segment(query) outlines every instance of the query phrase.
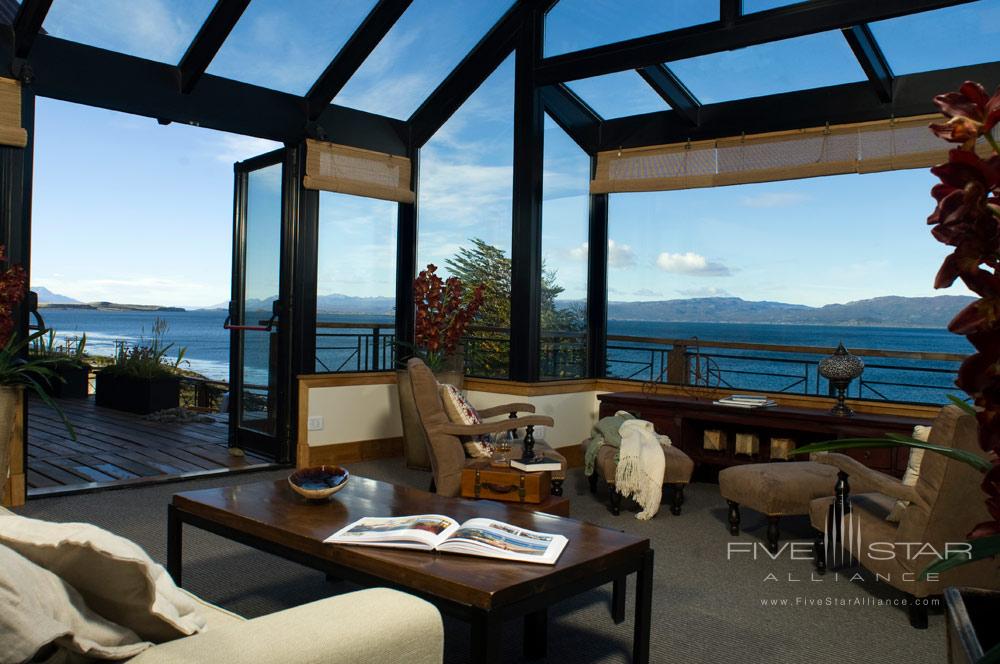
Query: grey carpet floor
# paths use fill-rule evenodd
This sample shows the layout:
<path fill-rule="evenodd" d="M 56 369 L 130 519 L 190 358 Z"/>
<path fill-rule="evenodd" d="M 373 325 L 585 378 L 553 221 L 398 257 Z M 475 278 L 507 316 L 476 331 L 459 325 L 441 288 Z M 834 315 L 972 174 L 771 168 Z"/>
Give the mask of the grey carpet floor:
<path fill-rule="evenodd" d="M 727 555 L 727 542 L 761 543 L 766 523 L 758 514 L 745 509 L 743 534 L 732 539 L 726 528 L 726 509 L 715 484 L 690 485 L 682 516 L 672 516 L 666 508 L 650 521 L 638 521 L 631 510 L 614 517 L 605 509 L 606 488 L 591 496 L 581 471 L 575 470 L 566 482 L 574 518 L 649 537 L 655 552 L 655 568 L 651 649 L 653 662 L 682 662 L 686 664 L 733 661 L 778 663 L 869 662 L 914 664 L 945 661 L 944 619 L 940 610 L 931 609 L 929 630 L 912 630 L 904 609 L 890 604 L 901 596 L 883 584 L 850 580 L 850 572 L 813 581 L 811 562 L 782 556 L 772 561 L 760 546 L 756 561 L 749 555 Z M 184 547 L 185 587 L 210 601 L 250 618 L 353 589 L 346 583 L 329 584 L 322 574 L 193 528 L 186 529 Z M 272 471 L 117 491 L 33 500 L 18 513 L 51 520 L 91 522 L 139 542 L 157 561 L 166 562 L 166 507 L 173 492 L 280 478 L 286 471 Z M 609 617 L 610 586 L 599 588 L 550 609 L 549 662 L 630 662 L 633 577 L 629 586 L 628 621 L 615 626 Z M 425 488 L 428 474 L 406 470 L 400 458 L 351 465 L 354 474 Z M 446 619 L 446 663 L 467 661 L 469 633 L 463 623 Z M 505 660 L 520 661 L 521 625 L 516 620 L 505 627 Z M 782 528 L 782 539 L 807 541 L 812 533 L 803 519 L 785 519 Z"/>

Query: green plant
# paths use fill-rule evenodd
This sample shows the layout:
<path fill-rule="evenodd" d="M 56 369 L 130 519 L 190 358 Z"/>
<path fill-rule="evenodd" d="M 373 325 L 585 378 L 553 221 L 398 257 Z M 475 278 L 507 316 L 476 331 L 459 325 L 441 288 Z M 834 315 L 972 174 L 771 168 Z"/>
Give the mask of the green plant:
<path fill-rule="evenodd" d="M 21 340 L 17 340 L 16 336 L 11 335 L 0 350 L 0 385 L 11 387 L 23 387 L 36 393 L 41 400 L 58 414 L 66 428 L 72 440 L 76 440 L 75 430 L 59 406 L 49 395 L 45 387 L 55 381 L 63 380 L 54 372 L 54 366 L 59 360 L 48 358 L 24 358 L 25 351 L 29 345 L 46 333 L 40 330 Z"/>
<path fill-rule="evenodd" d="M 148 339 L 141 337 L 138 342 L 116 341 L 113 363 L 101 370 L 113 375 L 149 380 L 175 375 L 184 359 L 186 347 L 178 349 L 176 358 L 171 360 L 166 355 L 174 347 L 174 343 L 166 343 L 164 339 L 169 326 L 167 321 L 159 317 L 154 320 L 151 337 Z"/>
<path fill-rule="evenodd" d="M 55 330 L 45 331 L 31 343 L 29 350 L 30 356 L 41 359 L 46 358 L 51 359 L 58 363 L 67 363 L 77 366 L 83 366 L 86 355 L 85 350 L 87 341 L 87 337 L 85 333 L 78 337 L 69 337 L 58 341 Z"/>

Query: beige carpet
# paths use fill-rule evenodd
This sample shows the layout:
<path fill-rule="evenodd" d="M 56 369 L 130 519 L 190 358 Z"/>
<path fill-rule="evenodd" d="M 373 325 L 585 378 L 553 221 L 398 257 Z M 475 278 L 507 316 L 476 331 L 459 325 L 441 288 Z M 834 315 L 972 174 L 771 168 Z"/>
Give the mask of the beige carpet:
<path fill-rule="evenodd" d="M 883 585 L 864 584 L 828 575 L 821 581 L 811 581 L 811 563 L 782 556 L 772 562 L 759 546 L 757 561 L 745 554 L 727 561 L 727 542 L 762 543 L 765 520 L 751 511 L 744 511 L 744 535 L 731 539 L 726 528 L 726 509 L 715 485 L 698 483 L 689 487 L 683 515 L 675 517 L 665 508 L 652 521 L 637 521 L 629 510 L 614 518 L 606 509 L 603 485 L 596 497 L 590 495 L 579 469 L 566 480 L 574 517 L 649 537 L 656 553 L 651 652 L 653 662 L 709 663 L 725 661 L 791 663 L 897 662 L 904 664 L 940 662 L 945 660 L 944 617 L 932 608 L 929 630 L 910 629 L 904 609 L 877 604 L 900 596 Z M 345 584 L 329 584 L 323 575 L 189 527 L 185 533 L 185 587 L 244 616 L 256 616 L 351 589 Z M 286 474 L 278 471 L 32 501 L 18 512 L 50 520 L 87 520 L 138 541 L 156 560 L 165 561 L 166 507 L 171 494 L 183 490 L 272 479 Z M 610 585 L 556 605 L 550 612 L 549 662 L 630 662 L 633 587 L 629 587 L 628 622 L 615 626 L 609 616 Z M 425 488 L 428 474 L 406 470 L 400 459 L 352 465 L 353 473 Z M 446 623 L 446 662 L 465 662 L 468 656 L 468 628 L 450 619 Z M 515 621 L 506 625 L 504 658 L 520 662 L 521 625 Z M 812 536 L 804 520 L 788 519 L 781 536 L 805 541 Z M 787 606 L 763 606 L 771 600 L 785 601 Z"/>

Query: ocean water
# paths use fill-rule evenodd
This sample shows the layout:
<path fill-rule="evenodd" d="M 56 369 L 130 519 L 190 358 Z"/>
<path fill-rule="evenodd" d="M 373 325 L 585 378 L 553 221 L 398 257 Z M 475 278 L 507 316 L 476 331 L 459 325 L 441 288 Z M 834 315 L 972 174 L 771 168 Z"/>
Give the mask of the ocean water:
<path fill-rule="evenodd" d="M 922 351 L 968 354 L 972 350 L 966 340 L 943 329 L 707 323 L 681 323 L 612 320 L 608 324 L 608 334 L 642 337 L 742 342 L 834 348 L 841 341 L 850 349 Z M 186 346 L 185 367 L 216 380 L 229 380 L 229 332 L 223 329 L 225 311 L 154 312 L 115 312 L 42 309 L 46 324 L 64 338 L 87 332 L 89 353 L 110 356 L 116 340 L 136 342 L 149 337 L 156 317 L 167 320 L 166 342 L 175 344 L 171 352 Z M 814 368 L 818 356 L 711 348 L 694 344 L 688 347 L 699 352 L 698 364 L 702 379 L 715 386 L 748 389 L 782 390 L 794 393 L 826 393 L 825 381 L 819 381 Z M 870 357 L 864 376 L 867 385 L 859 394 L 859 381 L 852 386 L 851 396 L 940 403 L 948 393 L 958 393 L 952 385 L 956 363 Z M 655 345 L 610 341 L 609 346 L 609 374 L 643 380 L 659 379 L 665 372 L 665 357 Z M 332 369 L 344 363 L 345 369 L 355 368 L 356 339 L 347 336 L 322 339 L 318 345 L 332 347 L 321 352 L 323 362 Z M 267 334 L 248 335 L 246 378 L 250 382 L 262 382 L 266 376 Z M 392 323 L 391 318 L 374 316 L 320 316 L 324 321 Z"/>

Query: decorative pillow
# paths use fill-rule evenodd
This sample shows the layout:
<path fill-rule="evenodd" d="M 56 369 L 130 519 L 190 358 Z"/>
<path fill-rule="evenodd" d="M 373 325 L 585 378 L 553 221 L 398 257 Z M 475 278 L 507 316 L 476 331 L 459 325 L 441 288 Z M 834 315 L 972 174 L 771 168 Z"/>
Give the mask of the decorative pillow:
<path fill-rule="evenodd" d="M 78 523 L 56 523 L 12 515 L 0 517 L 0 544 L 5 544 L 34 563 L 54 573 L 76 589 L 90 608 L 105 618 L 131 630 L 147 641 L 159 643 L 190 635 L 202 630 L 206 623 L 190 596 L 178 589 L 162 566 L 155 563 L 141 547 L 126 539 L 90 524 Z"/>
<path fill-rule="evenodd" d="M 923 457 L 926 450 L 919 448 L 911 448 L 906 470 L 901 481 L 904 485 L 915 486 L 918 480 Z M 887 521 L 898 523 L 910 501 L 898 500 L 886 518 Z M 928 426 L 916 425 L 913 430 L 912 437 L 923 442 L 927 442 L 932 428 Z"/>
<path fill-rule="evenodd" d="M 449 384 L 441 384 L 440 388 L 443 405 L 451 423 L 471 425 L 483 422 L 474 407 L 466 400 L 457 387 Z M 475 458 L 483 458 L 491 456 L 489 448 L 480 440 L 468 437 L 461 437 L 468 457 Z"/>
<path fill-rule="evenodd" d="M 77 591 L 53 573 L 35 564 L 8 547 L 0 545 L 0 606 L 4 607 L 0 612 L 0 662 L 24 662 L 51 658 L 55 660 L 60 649 L 93 659 L 123 659 L 133 657 L 151 645 L 129 630 L 104 619 L 91 610 Z"/>

